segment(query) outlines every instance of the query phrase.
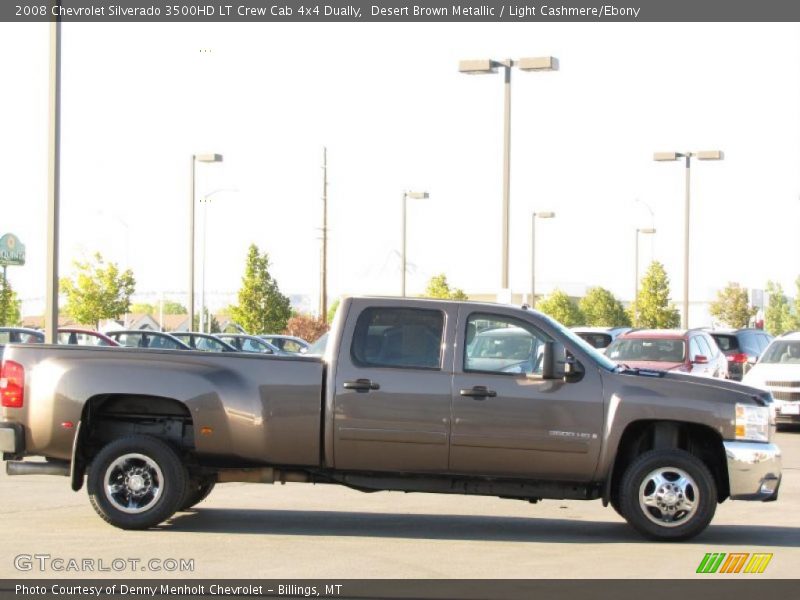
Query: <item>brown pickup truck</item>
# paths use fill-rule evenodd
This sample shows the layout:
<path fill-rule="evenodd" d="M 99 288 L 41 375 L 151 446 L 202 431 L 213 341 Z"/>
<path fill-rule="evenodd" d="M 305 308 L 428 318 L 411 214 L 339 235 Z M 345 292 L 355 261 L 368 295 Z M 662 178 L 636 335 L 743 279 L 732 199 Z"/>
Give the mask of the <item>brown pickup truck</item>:
<path fill-rule="evenodd" d="M 542 499 L 599 499 L 611 505 L 641 533 L 654 539 L 687 539 L 703 531 L 724 499 L 775 501 L 781 480 L 780 451 L 773 443 L 774 413 L 769 393 L 735 383 L 618 366 L 549 317 L 527 309 L 501 305 L 409 299 L 351 298 L 342 301 L 322 357 L 270 357 L 181 351 L 6 345 L 0 376 L 0 445 L 9 475 L 48 474 L 68 476 L 75 491 L 86 482 L 91 503 L 102 518 L 119 528 L 146 529 L 203 500 L 218 481 L 338 483 L 362 491 L 386 490 L 499 496 L 536 502 Z M 47 461 L 25 461 L 32 456 L 46 457 Z"/>

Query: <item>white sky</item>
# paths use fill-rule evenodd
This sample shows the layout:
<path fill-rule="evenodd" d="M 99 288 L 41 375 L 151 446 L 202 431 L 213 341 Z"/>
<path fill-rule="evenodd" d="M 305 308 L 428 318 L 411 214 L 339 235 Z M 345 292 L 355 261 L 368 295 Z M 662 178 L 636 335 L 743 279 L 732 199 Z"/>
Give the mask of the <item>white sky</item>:
<path fill-rule="evenodd" d="M 403 189 L 428 190 L 430 200 L 409 202 L 409 293 L 420 293 L 430 275 L 445 271 L 451 283 L 473 293 L 495 293 L 499 289 L 502 123 L 502 76 L 468 77 L 457 72 L 458 59 L 554 55 L 561 60 L 559 73 L 513 73 L 511 286 L 517 292 L 527 291 L 530 278 L 530 211 L 555 210 L 558 216 L 537 226 L 537 290 L 548 291 L 555 285 L 578 295 L 589 285 L 603 285 L 627 300 L 633 295 L 634 228 L 651 226 L 650 205 L 658 232 L 652 241 L 642 237 L 641 268 L 653 257 L 667 264 L 675 300 L 681 298 L 684 170 L 681 163 L 653 163 L 652 151 L 723 149 L 726 161 L 692 163 L 692 300 L 706 300 L 729 280 L 756 288 L 775 278 L 791 293 L 800 270 L 800 38 L 797 24 L 65 24 L 63 28 L 62 233 L 61 272 L 67 274 L 73 259 L 98 251 L 135 271 L 139 298 L 154 300 L 159 293 L 185 301 L 189 164 L 192 152 L 223 153 L 223 165 L 198 165 L 198 197 L 220 188 L 238 188 L 238 193 L 217 193 L 209 211 L 207 284 L 213 309 L 238 289 L 247 246 L 253 241 L 272 256 L 273 273 L 285 293 L 310 295 L 315 306 L 318 289 L 322 145 L 329 153 L 330 293 L 399 294 L 400 209 Z M 28 265 L 9 269 L 9 278 L 26 302 L 25 313 L 40 312 L 45 282 L 48 24 L 0 24 L 0 233 L 15 232 L 27 246 Z"/>

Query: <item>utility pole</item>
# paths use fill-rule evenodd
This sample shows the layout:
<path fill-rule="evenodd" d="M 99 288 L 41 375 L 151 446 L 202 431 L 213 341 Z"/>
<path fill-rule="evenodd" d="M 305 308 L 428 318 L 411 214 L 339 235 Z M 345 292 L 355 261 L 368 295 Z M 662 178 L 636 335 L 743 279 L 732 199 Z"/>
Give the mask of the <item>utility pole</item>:
<path fill-rule="evenodd" d="M 322 237 L 321 258 L 321 276 L 319 306 L 320 316 L 323 323 L 327 323 L 327 231 L 328 233 L 327 223 L 327 148 L 323 146 L 323 193 L 322 197 L 323 205 Z"/>
<path fill-rule="evenodd" d="M 57 343 L 58 315 L 59 311 L 58 302 L 58 278 L 60 219 L 60 164 L 61 142 L 61 17 L 56 17 L 50 25 L 49 92 L 48 172 L 47 231 L 47 243 L 46 266 L 47 274 L 45 308 L 45 342 L 49 344 Z M 60 9 L 62 1 L 59 0 L 56 5 Z"/>

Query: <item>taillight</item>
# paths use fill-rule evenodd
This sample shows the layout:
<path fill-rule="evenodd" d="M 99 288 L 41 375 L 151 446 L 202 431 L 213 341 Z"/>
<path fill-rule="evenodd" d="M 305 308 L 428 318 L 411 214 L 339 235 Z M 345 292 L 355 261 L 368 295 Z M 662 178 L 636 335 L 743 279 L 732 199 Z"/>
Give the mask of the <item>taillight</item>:
<path fill-rule="evenodd" d="M 728 356 L 728 361 L 735 363 L 743 364 L 748 362 L 748 355 L 744 353 L 738 353 Z"/>
<path fill-rule="evenodd" d="M 22 365 L 13 361 L 5 360 L 0 367 L 0 396 L 2 407 L 11 408 L 22 408 L 24 400 L 24 369 Z"/>

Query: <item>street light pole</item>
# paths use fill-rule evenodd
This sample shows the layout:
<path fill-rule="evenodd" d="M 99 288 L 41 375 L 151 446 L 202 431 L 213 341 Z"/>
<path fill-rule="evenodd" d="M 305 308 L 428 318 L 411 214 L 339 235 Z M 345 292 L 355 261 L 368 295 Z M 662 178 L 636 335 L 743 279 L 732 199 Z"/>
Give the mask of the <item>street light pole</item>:
<path fill-rule="evenodd" d="M 466 74 L 479 74 L 496 73 L 498 68 L 502 67 L 504 71 L 503 159 L 502 218 L 501 230 L 502 234 L 501 251 L 501 290 L 509 290 L 509 242 L 510 220 L 510 159 L 511 145 L 510 141 L 511 127 L 511 68 L 516 67 L 524 71 L 557 71 L 560 65 L 555 57 L 544 57 L 498 60 L 491 59 L 471 60 L 459 61 L 459 71 Z"/>
<path fill-rule="evenodd" d="M 530 307 L 535 309 L 535 269 L 536 265 L 535 260 L 535 227 L 537 218 L 544 219 L 555 218 L 555 213 L 551 211 L 547 211 L 545 212 L 532 212 L 531 229 L 531 294 Z"/>
<path fill-rule="evenodd" d="M 430 195 L 426 192 L 420 192 L 404 191 L 402 202 L 402 248 L 401 257 L 402 263 L 401 268 L 402 272 L 401 279 L 401 296 L 406 297 L 406 281 L 407 259 L 406 251 L 407 245 L 407 198 L 416 199 L 428 199 Z"/>
<path fill-rule="evenodd" d="M 188 305 L 189 331 L 193 330 L 194 304 L 195 272 L 195 204 L 196 200 L 195 193 L 196 182 L 195 173 L 197 162 L 204 162 L 209 163 L 218 162 L 222 162 L 223 158 L 220 154 L 192 154 L 191 159 L 190 211 L 189 222 L 189 278 Z"/>
<path fill-rule="evenodd" d="M 689 311 L 689 259 L 690 237 L 690 187 L 691 157 L 695 156 L 700 160 L 724 160 L 724 153 L 718 149 L 713 151 L 679 152 L 654 152 L 654 160 L 659 162 L 668 161 L 675 161 L 681 158 L 685 158 L 685 207 L 684 230 L 684 263 L 683 296 L 682 329 L 688 329 L 689 325 L 688 315 Z"/>
<path fill-rule="evenodd" d="M 638 322 L 638 303 L 639 281 L 639 234 L 655 234 L 656 232 L 655 228 L 637 228 L 635 234 L 635 280 L 633 312 L 633 326 L 636 327 Z"/>
<path fill-rule="evenodd" d="M 206 266 L 207 214 L 207 207 L 211 197 L 218 193 L 225 192 L 239 192 L 234 188 L 225 188 L 215 190 L 210 193 L 205 195 L 201 201 L 203 204 L 203 230 L 202 243 L 201 266 L 201 299 L 199 323 L 199 328 L 200 332 L 205 333 L 210 333 L 210 320 L 206 324 L 205 317 L 206 310 L 205 299 L 205 280 Z M 209 329 L 209 332 L 206 332 L 206 325 Z"/>
<path fill-rule="evenodd" d="M 503 156 L 502 227 L 501 290 L 509 290 L 509 266 L 510 210 L 510 182 L 511 124 L 511 68 L 512 62 L 509 58 L 504 65 L 504 112 L 503 121 L 504 143 Z"/>

